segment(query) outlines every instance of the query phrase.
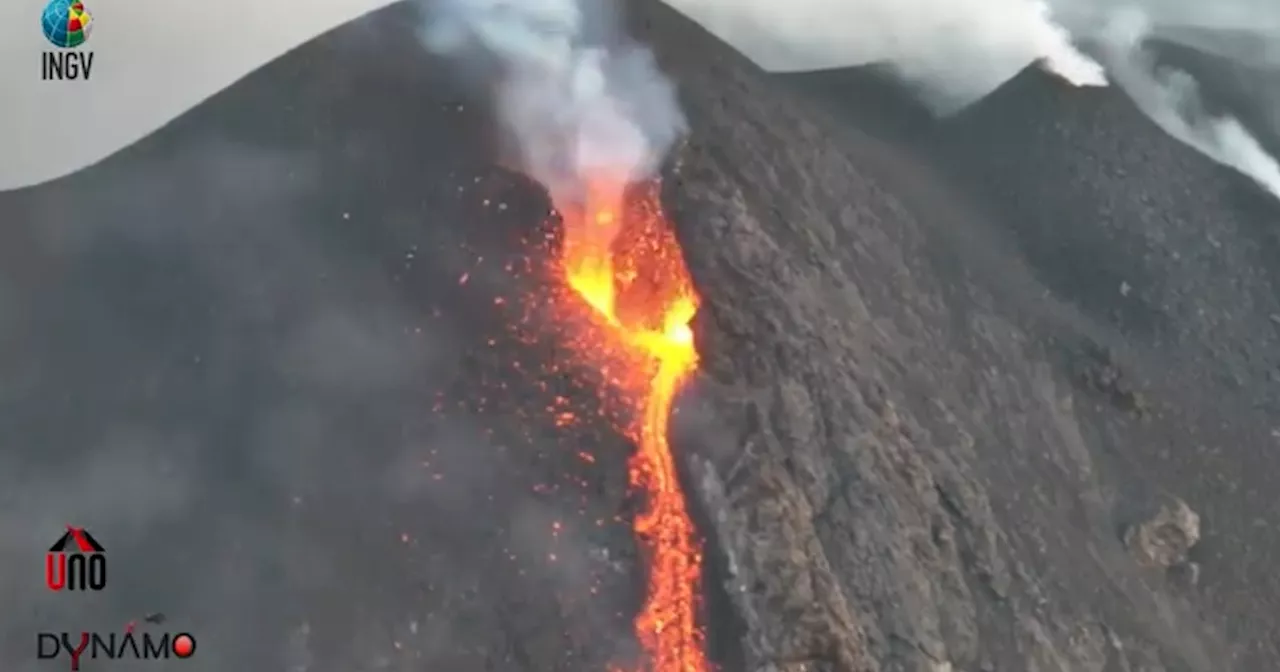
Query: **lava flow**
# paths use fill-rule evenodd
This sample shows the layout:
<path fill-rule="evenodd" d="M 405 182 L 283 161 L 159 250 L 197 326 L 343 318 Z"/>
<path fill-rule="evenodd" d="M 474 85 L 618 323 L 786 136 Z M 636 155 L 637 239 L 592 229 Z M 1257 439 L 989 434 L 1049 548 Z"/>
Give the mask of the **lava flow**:
<path fill-rule="evenodd" d="M 604 343 L 588 339 L 578 345 L 586 357 L 598 357 L 601 351 L 624 351 L 627 363 L 606 372 L 606 379 L 618 387 L 629 404 L 627 427 L 620 428 L 638 445 L 629 467 L 631 485 L 645 498 L 644 508 L 637 516 L 633 528 L 649 562 L 646 602 L 635 622 L 636 634 L 647 655 L 646 672 L 708 672 L 703 633 L 698 624 L 701 549 L 678 478 L 677 469 L 667 437 L 674 398 L 683 381 L 698 365 L 690 322 L 698 307 L 697 297 L 674 234 L 660 207 L 657 185 L 649 185 L 643 199 L 625 210 L 623 188 L 596 184 L 582 207 L 565 212 L 564 245 L 561 259 L 565 282 L 608 324 L 602 331 Z"/>

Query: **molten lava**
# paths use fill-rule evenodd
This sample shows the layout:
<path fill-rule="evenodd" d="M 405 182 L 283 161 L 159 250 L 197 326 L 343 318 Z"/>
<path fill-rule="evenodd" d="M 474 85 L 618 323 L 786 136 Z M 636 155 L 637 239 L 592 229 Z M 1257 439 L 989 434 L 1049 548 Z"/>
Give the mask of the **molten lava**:
<path fill-rule="evenodd" d="M 590 358 L 621 350 L 628 355 L 624 364 L 601 364 L 614 367 L 605 377 L 620 388 L 631 407 L 625 432 L 638 445 L 629 467 L 631 484 L 646 500 L 634 523 L 635 533 L 647 557 L 649 568 L 646 602 L 635 622 L 636 634 L 649 659 L 645 672 L 708 672 L 703 634 L 698 625 L 701 549 L 678 478 L 677 468 L 667 437 L 674 398 L 682 382 L 698 365 L 690 323 L 697 309 L 698 300 L 674 233 L 660 208 L 657 185 L 650 185 L 639 203 L 624 210 L 624 189 L 611 184 L 596 184 L 583 207 L 565 213 L 563 272 L 568 286 L 587 303 L 606 325 L 602 342 L 585 341 L 579 345 Z"/>

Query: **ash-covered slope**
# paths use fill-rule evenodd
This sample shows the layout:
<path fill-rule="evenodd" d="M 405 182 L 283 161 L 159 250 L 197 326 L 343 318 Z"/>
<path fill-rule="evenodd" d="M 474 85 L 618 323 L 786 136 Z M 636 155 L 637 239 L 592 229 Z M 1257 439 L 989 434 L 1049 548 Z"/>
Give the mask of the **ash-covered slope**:
<path fill-rule="evenodd" d="M 1176 68 L 1193 76 L 1198 84 L 1207 111 L 1216 114 L 1228 114 L 1237 118 L 1273 157 L 1280 151 L 1280 118 L 1276 112 L 1280 105 L 1280 66 L 1267 60 L 1268 46 L 1249 33 L 1233 35 L 1238 45 L 1253 44 L 1257 54 L 1242 50 L 1246 57 L 1237 60 L 1201 51 L 1191 46 L 1199 41 L 1193 31 L 1185 37 L 1187 45 L 1154 41 L 1152 45 L 1160 65 Z M 1224 35 L 1208 31 L 1208 44 L 1217 44 Z"/>
<path fill-rule="evenodd" d="M 83 605 L 41 592 L 25 574 L 0 582 L 11 610 L 0 658 L 4 670 L 41 669 L 29 645 L 34 628 L 110 630 L 153 609 L 202 638 L 192 669 L 595 671 L 626 651 L 636 575 L 623 495 L 625 444 L 605 425 L 556 426 L 558 397 L 588 418 L 595 395 L 544 366 L 558 361 L 556 344 L 512 339 L 510 306 L 543 279 L 522 272 L 548 205 L 534 184 L 492 169 L 485 113 L 415 45 L 404 6 L 375 13 L 287 55 L 136 146 L 69 179 L 0 197 L 8 227 L 0 231 L 0 435 L 20 438 L 0 450 L 4 566 L 20 566 L 69 520 L 89 527 L 111 550 L 111 589 Z M 724 670 L 1260 671 L 1276 664 L 1240 665 L 1211 627 L 1229 608 L 1167 583 L 1166 572 L 1141 568 L 1119 540 L 1118 492 L 1135 511 L 1169 489 L 1202 511 L 1209 536 L 1221 525 L 1216 507 L 1158 479 L 1136 480 L 1094 448 L 1133 434 L 1144 456 L 1166 447 L 1153 437 L 1190 428 L 1178 397 L 1147 434 L 1097 396 L 1079 396 L 1057 363 L 1077 364 L 1111 322 L 1081 311 L 1008 236 L 994 196 L 946 176 L 952 164 L 916 155 L 813 108 L 658 3 L 634 3 L 632 22 L 679 85 L 693 132 L 670 166 L 665 195 L 705 304 L 697 325 L 705 371 L 687 397 L 679 441 L 723 577 L 734 615 L 715 613 L 712 635 L 733 637 Z M 1219 560 L 1204 559 L 1203 579 L 1251 569 L 1224 543 Z M 1205 460 L 1233 461 L 1223 442 Z M 1260 615 L 1267 588 L 1247 604 Z M 196 529 L 200 545 L 177 543 Z"/>
<path fill-rule="evenodd" d="M 795 164 L 823 166 L 785 177 L 777 159 L 761 170 L 791 193 L 806 193 L 797 209 L 766 218 L 765 230 L 802 222 L 807 231 L 868 230 L 920 236 L 918 252 L 905 252 L 907 271 L 889 264 L 909 247 L 886 248 L 839 263 L 864 281 L 825 293 L 852 297 L 909 278 L 915 289 L 897 288 L 856 332 L 859 340 L 884 339 L 887 365 L 923 379 L 930 401 L 907 405 L 908 413 L 924 418 L 955 389 L 968 392 L 948 405 L 973 453 L 945 446 L 946 430 L 914 444 L 921 455 L 941 452 L 968 465 L 992 506 L 999 537 L 1019 549 L 1007 565 L 1027 567 L 1026 593 L 1073 614 L 1048 619 L 1058 627 L 1082 627 L 1075 662 L 1002 659 L 992 669 L 1271 669 L 1278 663 L 1271 635 L 1279 590 L 1267 565 L 1277 552 L 1274 503 L 1265 494 L 1274 465 L 1277 328 L 1275 277 L 1276 204 L 1245 180 L 1165 136 L 1117 92 L 1073 89 L 1032 68 L 988 99 L 908 143 L 917 165 L 893 173 L 875 140 L 858 137 L 868 111 L 855 88 L 818 91 L 824 120 L 812 137 L 851 139 L 837 150 L 790 139 Z M 1119 551 L 1121 531 L 1173 497 L 1183 498 L 1202 514 L 1203 541 L 1174 573 L 1135 569 Z M 907 217 L 865 213 L 879 198 L 856 189 L 867 179 L 898 197 Z M 883 326 L 915 322 L 940 341 L 928 348 Z M 804 388 L 847 403 L 827 374 L 809 373 Z M 841 197 L 814 197 L 804 186 L 822 181 Z M 1015 600 L 1003 600 L 1006 618 L 1024 620 Z M 956 191 L 925 189 L 932 173 Z M 916 300 L 941 309 L 940 321 L 930 325 L 931 308 L 912 308 Z M 852 412 L 822 412 L 827 437 L 833 421 Z M 992 627 L 991 610 L 978 607 L 980 630 Z M 964 356 L 958 375 L 937 360 Z M 820 527 L 818 536 L 828 548 L 836 534 Z M 740 167 L 752 162 L 736 154 L 725 162 Z M 1101 640 L 1087 633 L 1096 625 L 1109 633 Z M 985 656 L 998 645 L 984 636 Z M 860 372 L 875 370 L 863 357 Z M 960 325 L 958 334 L 937 325 Z"/>
<path fill-rule="evenodd" d="M 921 139 L 933 129 L 936 117 L 913 93 L 909 87 L 894 76 L 892 68 L 885 64 L 873 64 L 867 66 L 778 75 L 774 75 L 776 80 L 810 98 L 815 99 L 839 117 L 833 121 L 836 126 L 851 125 L 863 133 L 892 140 L 896 143 L 907 143 Z"/>
<path fill-rule="evenodd" d="M 1193 338 L 1222 341 L 1223 346 L 1247 348 L 1265 326 L 1267 314 L 1276 310 L 1274 289 L 1263 262 L 1275 257 L 1275 223 L 1280 220 L 1278 204 L 1249 181 L 1166 136 L 1118 92 L 1104 89 L 1072 89 L 1036 69 L 1029 69 L 985 100 L 945 123 L 930 149 L 943 157 L 950 171 L 988 205 L 988 214 L 1008 226 L 1045 283 L 1095 317 L 1135 335 L 1148 334 L 1147 343 L 1171 343 Z M 1203 320 L 1196 315 L 1205 303 L 1232 314 L 1231 319 Z M 1211 321 L 1222 323 L 1212 335 L 1205 331 Z"/>
<path fill-rule="evenodd" d="M 64 180 L 0 196 L 0 437 L 0 563 L 7 618 L 0 630 L 0 669 L 18 672 L 67 663 L 36 659 L 36 630 L 122 632 L 126 622 L 158 610 L 169 616 L 162 627 L 193 632 L 201 644 L 189 670 L 481 670 L 538 672 L 604 669 L 609 658 L 627 656 L 638 594 L 625 501 L 627 443 L 603 423 L 562 426 L 565 411 L 593 419 L 597 393 L 546 367 L 559 361 L 554 342 L 528 344 L 515 328 L 542 334 L 537 320 L 521 325 L 519 299 L 544 287 L 535 246 L 550 205 L 537 185 L 492 168 L 486 115 L 415 42 L 413 13 L 397 6 L 343 27 L 270 64 L 135 146 Z M 40 556 L 68 523 L 86 526 L 109 549 L 110 583 L 100 596 L 49 594 L 39 580 Z"/>
<path fill-rule="evenodd" d="M 1081 360 L 1095 357 L 1104 366 L 1107 395 L 1148 406 L 1140 422 L 1093 405 L 1088 413 L 1086 438 L 1109 465 L 1121 517 L 1155 492 L 1174 494 L 1193 504 L 1204 515 L 1200 588 L 1187 596 L 1232 636 L 1240 651 L 1235 670 L 1273 669 L 1277 664 L 1274 614 L 1280 612 L 1280 592 L 1271 561 L 1280 551 L 1280 536 L 1272 522 L 1280 512 L 1268 486 L 1278 467 L 1276 419 L 1280 411 L 1280 204 L 1247 179 L 1170 140 L 1116 92 L 1068 90 L 1031 71 L 942 128 L 933 147 L 951 174 L 983 208 L 985 220 L 1016 244 L 1051 292 L 1038 310 L 1016 309 L 1034 317 L 1036 331 L 1065 345 L 1083 337 L 1085 352 L 1070 344 L 1062 351 L 1095 387 L 1099 380 Z M 1059 310 L 1055 303 L 1064 302 L 1081 312 Z M 1191 54 L 1183 54 L 1184 65 L 1194 65 Z"/>
<path fill-rule="evenodd" d="M 1034 69 L 906 153 L 840 125 L 830 109 L 819 116 L 768 95 L 769 87 L 728 55 L 707 75 L 671 63 L 687 94 L 695 131 L 671 196 L 695 272 L 708 293 L 706 344 L 709 376 L 747 402 L 749 458 L 728 452 L 713 471 L 728 485 L 726 537 L 738 537 L 739 570 L 778 593 L 748 603 L 761 632 L 786 633 L 789 623 L 818 621 L 815 638 L 763 647 L 776 660 L 841 660 L 843 669 L 858 669 L 860 637 L 868 637 L 870 657 L 886 669 L 925 669 L 949 661 L 958 669 L 1272 669 L 1277 661 L 1269 640 L 1277 591 L 1261 558 L 1275 557 L 1274 503 L 1264 500 L 1275 440 L 1271 426 L 1275 344 L 1273 205 L 1249 183 L 1163 135 L 1118 93 L 1071 89 Z M 1120 532 L 1172 497 L 1184 498 L 1203 514 L 1205 543 L 1173 574 L 1141 568 L 1125 551 Z M 810 552 L 767 557 L 769 537 L 786 538 Z M 1197 588 L 1178 583 L 1199 570 Z M 865 634 L 840 637 L 851 622 Z M 731 99 L 713 81 L 743 93 Z M 794 612 L 771 611 L 791 598 Z"/>

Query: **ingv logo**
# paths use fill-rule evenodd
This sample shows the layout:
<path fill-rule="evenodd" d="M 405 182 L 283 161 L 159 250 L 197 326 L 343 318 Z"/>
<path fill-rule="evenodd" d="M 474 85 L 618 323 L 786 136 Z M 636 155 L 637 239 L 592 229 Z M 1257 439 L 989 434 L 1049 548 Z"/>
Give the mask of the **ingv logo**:
<path fill-rule="evenodd" d="M 105 634 L 83 631 L 78 633 L 62 632 L 37 632 L 37 659 L 53 659 L 64 655 L 69 658 L 71 672 L 78 672 L 82 661 L 102 659 L 115 660 L 155 660 L 186 659 L 194 654 L 196 646 L 195 638 L 190 633 L 167 633 L 156 635 L 148 633 L 135 634 L 131 629 L 122 634 L 118 633 Z"/>

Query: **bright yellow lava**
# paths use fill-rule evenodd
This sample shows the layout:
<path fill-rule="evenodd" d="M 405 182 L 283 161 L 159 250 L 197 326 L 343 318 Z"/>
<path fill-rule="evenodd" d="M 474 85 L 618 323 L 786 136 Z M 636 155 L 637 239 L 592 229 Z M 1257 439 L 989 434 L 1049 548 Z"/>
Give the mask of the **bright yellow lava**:
<path fill-rule="evenodd" d="M 633 527 L 648 560 L 647 601 L 635 621 L 636 634 L 647 655 L 644 672 L 709 672 L 703 633 L 698 623 L 702 555 L 700 545 L 678 478 L 678 469 L 667 438 L 674 399 L 686 377 L 697 368 L 698 358 L 690 323 L 697 310 L 698 300 L 673 231 L 659 208 L 656 185 L 635 211 L 621 217 L 623 197 L 621 189 L 595 189 L 584 212 L 576 218 L 566 216 L 563 266 L 567 284 L 609 324 L 614 343 L 585 343 L 580 347 L 609 349 L 618 345 L 643 356 L 649 362 L 624 373 L 619 381 L 634 404 L 634 421 L 622 430 L 638 444 L 629 467 L 631 485 L 645 495 L 645 504 Z"/>

